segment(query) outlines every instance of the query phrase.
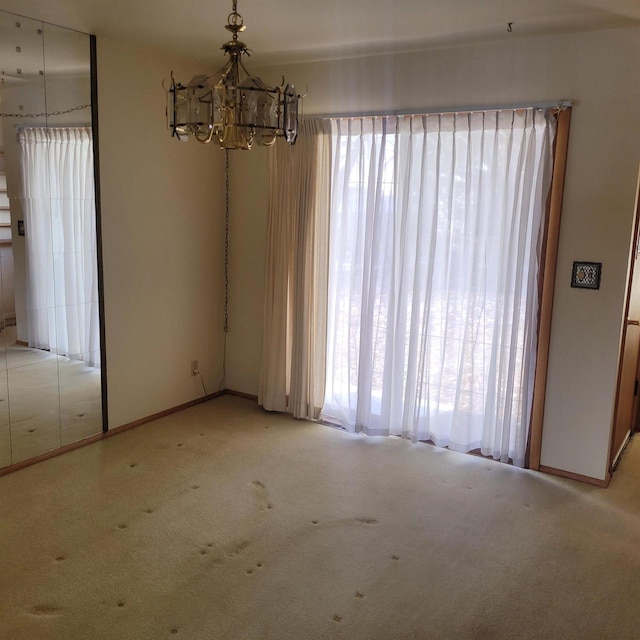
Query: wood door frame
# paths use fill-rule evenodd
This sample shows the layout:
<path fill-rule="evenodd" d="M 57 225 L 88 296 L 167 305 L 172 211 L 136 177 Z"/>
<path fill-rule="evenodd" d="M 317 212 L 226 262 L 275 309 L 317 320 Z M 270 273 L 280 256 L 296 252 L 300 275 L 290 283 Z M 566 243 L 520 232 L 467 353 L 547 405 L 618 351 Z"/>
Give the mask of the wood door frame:
<path fill-rule="evenodd" d="M 609 441 L 608 462 L 608 474 L 612 472 L 613 468 L 618 451 L 614 451 L 615 430 L 615 426 L 619 406 L 620 396 L 620 392 L 623 370 L 623 353 L 627 332 L 627 320 L 629 312 L 631 294 L 631 290 L 635 269 L 636 255 L 638 251 L 638 245 L 640 229 L 640 173 L 639 173 L 636 191 L 635 214 L 633 226 L 632 243 L 630 249 L 629 262 L 624 309 L 620 339 L 619 343 L 618 362 L 618 367 L 615 396 Z M 632 418 L 631 434 L 633 434 L 635 425 L 633 423 L 637 412 L 634 409 L 634 418 Z"/>
<path fill-rule="evenodd" d="M 539 282 L 539 309 L 537 354 L 528 449 L 528 469 L 540 470 L 543 425 L 550 345 L 551 324 L 555 286 L 560 226 L 566 171 L 567 155 L 570 129 L 571 107 L 559 111 L 554 146 L 554 156 L 552 180 L 547 205 L 545 231 L 541 253 L 541 270 Z"/>

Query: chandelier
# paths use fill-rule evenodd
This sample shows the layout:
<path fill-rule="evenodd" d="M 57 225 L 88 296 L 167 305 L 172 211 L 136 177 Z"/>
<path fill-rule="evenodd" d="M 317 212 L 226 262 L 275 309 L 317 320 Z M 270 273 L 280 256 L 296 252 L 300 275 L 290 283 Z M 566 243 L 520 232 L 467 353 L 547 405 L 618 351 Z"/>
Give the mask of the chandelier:
<path fill-rule="evenodd" d="M 217 76 L 197 75 L 186 86 L 175 81 L 172 74 L 170 87 L 168 91 L 167 119 L 172 135 L 181 140 L 187 140 L 190 136 L 202 143 L 208 143 L 215 139 L 223 149 L 250 149 L 254 143 L 265 146 L 273 145 L 277 137 L 283 137 L 290 145 L 296 141 L 298 127 L 298 106 L 300 98 L 292 84 L 285 84 L 284 77 L 280 86 L 271 87 L 259 78 L 250 74 L 243 64 L 242 55 L 249 55 L 246 44 L 238 40 L 238 34 L 246 29 L 242 17 L 237 11 L 237 0 L 232 0 L 232 9 L 225 28 L 233 34 L 232 39 L 221 46 L 229 60 Z"/>

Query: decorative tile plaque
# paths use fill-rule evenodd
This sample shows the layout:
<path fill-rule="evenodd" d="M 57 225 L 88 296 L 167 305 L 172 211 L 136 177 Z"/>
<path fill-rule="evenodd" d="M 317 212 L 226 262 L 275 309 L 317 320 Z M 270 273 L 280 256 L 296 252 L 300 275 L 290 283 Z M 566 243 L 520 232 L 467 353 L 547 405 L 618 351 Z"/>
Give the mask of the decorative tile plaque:
<path fill-rule="evenodd" d="M 600 285 L 602 263 L 577 261 L 573 263 L 571 286 L 575 288 L 599 289 Z"/>

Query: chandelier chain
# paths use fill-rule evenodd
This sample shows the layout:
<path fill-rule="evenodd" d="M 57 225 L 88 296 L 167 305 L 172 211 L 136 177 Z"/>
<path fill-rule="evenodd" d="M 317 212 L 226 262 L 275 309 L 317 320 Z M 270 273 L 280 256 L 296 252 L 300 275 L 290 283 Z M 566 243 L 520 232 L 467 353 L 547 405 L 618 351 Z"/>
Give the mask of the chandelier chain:
<path fill-rule="evenodd" d="M 233 0 L 232 5 L 232 11 L 228 17 L 228 25 L 225 27 L 229 30 L 233 32 L 233 40 L 235 43 L 238 39 L 238 32 L 244 30 L 244 22 L 242 17 L 237 11 L 237 0 Z"/>
<path fill-rule="evenodd" d="M 90 103 L 89 104 L 81 105 L 64 110 L 60 110 L 51 112 L 44 112 L 36 114 L 12 113 L 0 113 L 0 117 L 5 118 L 15 118 L 19 119 L 24 118 L 35 118 L 50 117 L 62 115 L 85 109 L 91 107 Z"/>
<path fill-rule="evenodd" d="M 225 233 L 224 256 L 224 287 L 225 291 L 224 312 L 224 334 L 222 364 L 222 376 L 217 391 L 221 391 L 226 378 L 226 360 L 227 348 L 228 326 L 228 302 L 229 280 L 228 275 L 229 271 L 228 267 L 229 257 L 229 167 L 229 151 L 225 148 Z"/>
<path fill-rule="evenodd" d="M 229 150 L 225 148 L 225 221 L 224 244 L 224 287 L 225 291 L 224 312 L 224 332 L 228 333 L 229 283 L 229 232 L 230 204 L 229 159 Z"/>

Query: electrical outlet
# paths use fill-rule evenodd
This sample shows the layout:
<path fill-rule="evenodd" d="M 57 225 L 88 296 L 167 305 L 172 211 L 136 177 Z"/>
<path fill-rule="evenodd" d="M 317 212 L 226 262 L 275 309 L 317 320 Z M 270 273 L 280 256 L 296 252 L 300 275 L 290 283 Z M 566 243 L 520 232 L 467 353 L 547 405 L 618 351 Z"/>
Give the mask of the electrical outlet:
<path fill-rule="evenodd" d="M 194 360 L 192 361 L 191 362 L 191 375 L 194 376 L 198 375 L 199 371 L 198 360 Z"/>

